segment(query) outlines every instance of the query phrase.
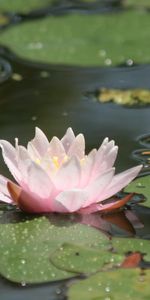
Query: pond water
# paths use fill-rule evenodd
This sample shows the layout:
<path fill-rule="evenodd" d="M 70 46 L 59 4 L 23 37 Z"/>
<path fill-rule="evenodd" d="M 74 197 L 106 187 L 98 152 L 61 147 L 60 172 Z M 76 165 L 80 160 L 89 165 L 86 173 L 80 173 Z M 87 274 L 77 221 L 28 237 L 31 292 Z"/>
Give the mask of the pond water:
<path fill-rule="evenodd" d="M 139 136 L 149 132 L 149 120 L 150 108 L 146 106 L 141 108 L 137 107 L 131 108 L 119 106 L 112 104 L 100 104 L 93 95 L 97 89 L 104 86 L 108 88 L 150 88 L 149 76 L 150 76 L 150 65 L 127 67 L 109 67 L 95 68 L 67 67 L 32 63 L 18 59 L 14 54 L 2 48 L 0 48 L 1 56 L 11 67 L 14 74 L 19 74 L 22 80 L 18 80 L 11 75 L 1 86 L 1 99 L 0 106 L 2 115 L 1 120 L 0 134 L 3 139 L 8 139 L 12 142 L 12 137 L 19 137 L 20 143 L 25 143 L 33 137 L 35 126 L 39 126 L 50 138 L 54 135 L 61 137 L 69 126 L 73 127 L 76 133 L 83 132 L 86 138 L 87 144 L 87 151 L 99 146 L 104 137 L 108 137 L 114 139 L 120 148 L 117 165 L 119 171 L 125 168 L 135 164 L 131 156 L 132 151 L 140 147 L 137 140 Z"/>
<path fill-rule="evenodd" d="M 34 135 L 35 126 L 40 127 L 47 135 L 51 139 L 53 135 L 61 137 L 70 125 L 76 133 L 81 132 L 85 135 L 87 151 L 98 146 L 106 136 L 115 140 L 119 148 L 118 158 L 116 164 L 117 171 L 121 171 L 135 165 L 139 162 L 144 163 L 143 175 L 148 175 L 150 167 L 149 161 L 150 153 L 149 140 L 150 106 L 123 106 L 112 103 L 103 104 L 98 101 L 96 97 L 97 90 L 103 88 L 112 89 L 150 89 L 150 64 L 138 64 L 111 66 L 85 67 L 61 64 L 36 62 L 18 57 L 12 50 L 1 44 L 0 49 L 0 137 L 13 143 L 15 137 L 19 137 L 20 144 L 26 144 Z M 96 214 L 90 217 L 79 218 L 75 216 L 75 224 L 89 225 L 101 234 L 101 231 L 113 236 L 125 238 L 140 238 L 144 240 L 150 240 L 150 205 L 131 205 L 124 210 L 111 215 L 101 216 Z M 13 283 L 2 276 L 0 280 L 1 300 L 8 300 L 41 299 L 45 300 L 76 299 L 65 296 L 71 279 L 38 284 Z M 97 13 L 122 10 L 122 1 L 93 1 L 88 1 L 81 5 L 80 1 L 64 1 L 62 7 L 58 1 L 57 9 L 50 6 L 45 8 L 21 14 L 17 10 L 15 14 L 6 14 L 9 18 L 9 23 L 1 27 L 6 30 L 8 25 L 43 17 L 47 15 L 62 15 L 70 12 Z M 27 216 L 21 214 L 4 205 L 0 209 L 2 216 L 0 220 L 0 225 L 11 224 L 18 222 L 24 223 Z M 0 173 L 6 176 L 10 176 L 1 157 L 0 162 Z M 149 269 L 149 260 L 145 266 Z M 138 196 L 141 201 L 144 196 Z M 61 225 L 56 221 L 56 227 Z M 73 277 L 81 274 L 77 272 Z M 10 265 L 13 260 L 10 256 Z M 142 188 L 139 193 L 143 194 Z M 93 298 L 99 300 L 104 298 Z"/>

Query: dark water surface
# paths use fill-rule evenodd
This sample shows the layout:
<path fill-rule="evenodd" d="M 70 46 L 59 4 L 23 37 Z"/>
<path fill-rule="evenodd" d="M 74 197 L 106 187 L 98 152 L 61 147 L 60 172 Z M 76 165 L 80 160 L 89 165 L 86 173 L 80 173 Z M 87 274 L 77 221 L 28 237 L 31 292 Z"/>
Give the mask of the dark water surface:
<path fill-rule="evenodd" d="M 65 284 L 61 283 L 41 284 L 42 285 L 32 286 L 20 286 L 16 284 L 10 283 L 8 283 L 5 279 L 1 279 L 0 282 L 0 288 L 1 294 L 0 299 L 5 300 L 38 300 L 36 299 L 42 300 L 40 299 L 47 300 L 65 300 Z"/>
<path fill-rule="evenodd" d="M 114 139 L 119 146 L 119 154 L 117 162 L 117 168 L 119 171 L 137 164 L 131 157 L 131 152 L 143 146 L 137 140 L 138 136 L 149 132 L 150 116 L 150 107 L 136 108 L 130 108 L 118 106 L 114 104 L 99 104 L 90 93 L 96 91 L 99 87 L 114 88 L 146 88 L 150 89 L 150 65 L 145 65 L 129 67 L 90 68 L 70 67 L 39 64 L 23 61 L 7 50 L 2 47 L 0 49 L 1 62 L 0 107 L 0 138 L 13 142 L 15 137 L 19 137 L 20 143 L 25 143 L 34 136 L 34 126 L 39 126 L 50 138 L 54 135 L 62 136 L 69 125 L 74 129 L 75 133 L 83 132 L 86 138 L 87 152 L 94 147 L 98 147 L 104 137 L 108 136 Z M 27 300 L 33 299 L 46 300 L 65 299 L 63 283 L 59 283 L 47 284 L 30 287 L 23 287 L 9 283 L 2 279 L 0 283 L 1 294 L 0 299 L 5 300 Z M 136 231 L 135 234 L 141 237 L 150 238 L 150 209 L 146 208 L 136 209 L 136 213 L 144 224 L 144 228 Z M 0 173 L 9 175 L 1 159 Z"/>
<path fill-rule="evenodd" d="M 39 126 L 48 135 L 49 139 L 54 135 L 61 137 L 69 125 L 73 128 L 76 134 L 82 131 L 85 135 L 87 148 L 87 152 L 94 147 L 98 147 L 104 137 L 114 138 L 119 147 L 119 153 L 117 163 L 118 171 L 136 164 L 131 158 L 132 151 L 140 147 L 137 141 L 138 136 L 149 132 L 150 116 L 150 107 L 136 108 L 128 108 L 111 104 L 100 104 L 91 96 L 86 96 L 88 92 L 93 92 L 100 87 L 113 88 L 150 88 L 150 65 L 144 65 L 132 67 L 86 68 L 49 65 L 31 63 L 27 61 L 22 61 L 10 52 L 0 48 L 1 58 L 11 65 L 12 72 L 12 76 L 0 85 L 0 110 L 1 114 L 0 123 L 0 138 L 8 140 L 12 142 L 15 137 L 19 137 L 20 143 L 25 143 L 34 136 L 34 130 L 35 126 Z M 3 166 L 1 165 L 1 172 L 3 172 Z"/>

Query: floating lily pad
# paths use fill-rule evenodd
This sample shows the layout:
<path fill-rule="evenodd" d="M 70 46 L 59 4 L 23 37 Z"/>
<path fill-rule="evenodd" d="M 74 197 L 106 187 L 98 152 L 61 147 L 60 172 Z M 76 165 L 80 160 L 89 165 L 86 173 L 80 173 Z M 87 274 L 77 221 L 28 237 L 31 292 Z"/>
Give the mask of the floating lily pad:
<path fill-rule="evenodd" d="M 150 242 L 149 240 L 145 240 L 133 238 L 132 239 L 126 238 L 115 238 L 112 240 L 112 244 L 115 252 L 122 254 L 127 254 L 130 252 L 141 252 L 143 255 L 144 253 L 144 258 L 146 261 L 150 261 Z"/>
<path fill-rule="evenodd" d="M 98 96 L 97 96 L 99 101 L 103 103 L 112 102 L 116 103 L 117 104 L 132 106 L 135 105 L 143 105 L 150 104 L 150 90 L 136 89 L 129 90 L 111 89 L 103 88 L 101 89 L 100 90 Z"/>
<path fill-rule="evenodd" d="M 147 200 L 143 203 L 141 204 L 148 207 L 150 207 L 150 175 L 149 175 L 147 176 L 140 177 L 135 180 L 128 185 L 125 189 L 125 191 L 131 193 L 131 192 L 136 193 L 143 194 L 146 198 Z"/>
<path fill-rule="evenodd" d="M 66 243 L 68 244 L 63 244 L 58 250 L 57 249 L 53 255 L 52 253 L 51 259 L 52 263 L 58 268 L 71 272 L 80 273 L 91 273 L 102 270 L 102 268 L 107 266 L 111 267 L 117 265 L 118 265 L 123 262 L 123 260 L 124 256 L 120 254 L 119 255 L 111 253 L 111 251 L 104 250 L 103 248 L 95 250 L 96 249 L 91 249 L 86 247 L 70 244 Z"/>
<path fill-rule="evenodd" d="M 24 12 L 24 13 L 28 12 L 33 9 L 37 9 L 46 5 L 50 4 L 53 0 L 42 0 L 42 3 L 41 0 L 25 0 L 27 1 L 17 0 L 13 1 L 7 0 L 0 0 L 0 11 L 3 12 Z"/>
<path fill-rule="evenodd" d="M 49 220 L 45 217 L 39 217 L 32 220 L 27 220 L 23 222 L 4 224 L 0 224 L 0 274 L 10 280 L 16 282 L 35 283 L 52 281 L 72 277 L 75 273 L 58 270 L 55 266 L 50 263 L 50 256 L 59 246 L 65 242 L 68 242 L 95 248 L 104 249 L 109 245 L 109 239 L 105 235 L 90 227 L 79 224 L 75 224 L 66 219 L 66 221 L 62 221 L 61 218 L 53 217 Z"/>
<path fill-rule="evenodd" d="M 115 271 L 99 273 L 88 278 L 88 279 L 77 282 L 70 287 L 68 293 L 68 300 L 75 300 L 79 299 L 86 300 L 108 300 L 113 299 L 118 300 L 122 299 L 127 300 L 149 300 L 149 294 L 150 290 L 149 286 L 150 278 L 150 271 L 146 271 L 144 275 L 141 274 L 139 269 L 133 269 L 127 270 L 123 269 L 119 269 Z"/>
<path fill-rule="evenodd" d="M 130 62 L 150 62 L 149 54 L 150 42 L 149 35 L 150 19 L 148 13 L 142 13 L 138 11 L 128 11 L 120 14 L 115 13 L 112 15 L 67 15 L 59 17 L 53 17 L 51 16 L 43 19 L 25 23 L 14 26 L 6 30 L 1 33 L 1 43 L 9 47 L 19 55 L 22 57 L 37 61 L 52 63 L 58 63 L 90 66 L 93 65 L 114 65 L 119 64 L 125 61 Z"/>
<path fill-rule="evenodd" d="M 124 6 L 133 6 L 146 7 L 150 7 L 150 1 L 148 0 L 141 0 L 143 1 L 139 0 L 125 0 L 124 2 Z"/>

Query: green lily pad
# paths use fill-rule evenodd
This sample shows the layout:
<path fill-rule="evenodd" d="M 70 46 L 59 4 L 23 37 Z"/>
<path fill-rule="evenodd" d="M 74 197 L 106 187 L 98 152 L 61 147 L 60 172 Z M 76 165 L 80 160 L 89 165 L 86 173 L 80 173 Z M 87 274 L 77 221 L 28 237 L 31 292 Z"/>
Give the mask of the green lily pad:
<path fill-rule="evenodd" d="M 43 7 L 51 3 L 54 0 L 42 0 L 42 2 L 41 4 L 41 0 L 25 0 L 27 1 L 17 0 L 13 1 L 7 0 L 0 0 L 0 11 L 3 12 L 19 12 L 26 13 L 30 11 L 30 10 L 37 9 L 41 7 Z"/>
<path fill-rule="evenodd" d="M 150 1 L 148 0 L 141 0 L 143 1 L 139 0 L 125 0 L 124 2 L 124 6 L 134 6 L 132 5 L 136 6 L 145 7 L 150 7 Z"/>
<path fill-rule="evenodd" d="M 11 281 L 18 282 L 37 283 L 58 280 L 74 276 L 74 272 L 68 272 L 58 269 L 52 264 L 50 262 L 50 256 L 62 243 L 68 242 L 95 248 L 104 249 L 109 246 L 109 238 L 95 229 L 88 226 L 72 223 L 69 218 L 64 221 L 60 218 L 51 216 L 49 221 L 45 216 L 17 223 L 0 224 L 0 274 Z"/>
<path fill-rule="evenodd" d="M 1 43 L 9 47 L 17 54 L 23 58 L 50 63 L 56 63 L 80 65 L 86 66 L 97 65 L 114 65 L 119 64 L 125 61 L 133 61 L 145 63 L 150 61 L 149 54 L 150 42 L 149 35 L 150 19 L 148 13 L 142 13 L 138 11 L 128 11 L 120 14 L 116 13 L 109 15 L 67 15 L 59 17 L 52 17 L 52 16 L 39 20 L 23 23 L 9 28 L 1 33 Z"/>
<path fill-rule="evenodd" d="M 58 250 L 57 249 L 53 255 L 52 253 L 51 259 L 52 263 L 58 268 L 71 272 L 80 273 L 93 273 L 99 270 L 102 270 L 102 268 L 107 266 L 111 267 L 117 265 L 118 267 L 123 260 L 123 255 L 118 255 L 113 254 L 105 249 L 97 249 L 97 250 L 81 246 L 66 243 L 61 246 Z"/>
<path fill-rule="evenodd" d="M 139 269 L 117 269 L 119 270 L 108 272 L 98 273 L 92 276 L 87 279 L 74 283 L 69 289 L 68 294 L 68 300 L 75 300 L 79 299 L 86 300 L 109 300 L 113 299 L 118 300 L 122 299 L 127 300 L 148 300 L 150 291 L 149 285 L 150 279 L 150 271 L 146 271 L 144 275 L 141 274 Z"/>
<path fill-rule="evenodd" d="M 130 252 L 141 252 L 143 255 L 144 253 L 144 258 L 146 261 L 150 261 L 150 242 L 149 240 L 145 240 L 133 238 L 132 239 L 126 238 L 115 238 L 112 240 L 112 244 L 115 252 L 122 254 L 126 254 Z"/>
<path fill-rule="evenodd" d="M 143 203 L 141 204 L 147 207 L 150 207 L 150 175 L 146 176 L 140 177 L 130 183 L 124 190 L 126 192 L 132 193 L 133 192 L 137 193 L 142 194 L 146 197 L 147 200 Z"/>

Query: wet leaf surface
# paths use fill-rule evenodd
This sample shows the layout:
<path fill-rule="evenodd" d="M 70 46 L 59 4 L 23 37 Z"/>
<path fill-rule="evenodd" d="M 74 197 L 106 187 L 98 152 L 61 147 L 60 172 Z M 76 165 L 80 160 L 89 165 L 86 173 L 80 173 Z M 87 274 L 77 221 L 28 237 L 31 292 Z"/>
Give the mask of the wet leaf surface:
<path fill-rule="evenodd" d="M 141 204 L 147 207 L 150 207 L 150 175 L 148 175 L 146 176 L 140 177 L 135 180 L 126 187 L 125 190 L 127 192 L 133 192 L 137 193 L 142 194 L 146 197 L 146 201 Z"/>
<path fill-rule="evenodd" d="M 50 257 L 51 261 L 54 265 L 62 270 L 64 270 L 81 274 L 84 273 L 93 273 L 101 270 L 105 267 L 109 267 L 110 268 L 115 266 L 119 266 L 123 261 L 124 256 L 120 254 L 114 254 L 110 252 L 108 247 L 108 249 L 103 249 L 103 247 L 100 248 L 96 250 L 81 246 L 79 246 L 71 244 L 64 244 L 60 247 L 61 248 L 56 250 L 54 254 Z M 111 249 L 111 244 L 110 247 Z"/>
<path fill-rule="evenodd" d="M 150 261 L 150 250 L 149 252 L 150 246 L 150 242 L 149 240 L 145 240 L 133 238 L 132 239 L 124 238 L 126 239 L 118 238 L 113 238 L 112 243 L 114 251 L 121 254 L 128 254 L 131 252 L 141 252 L 139 253 L 143 254 L 144 258 L 146 261 Z"/>
<path fill-rule="evenodd" d="M 128 6 L 141 7 L 147 7 L 145 8 L 150 7 L 150 3 L 149 0 L 141 0 L 143 1 L 139 0 L 125 0 L 124 2 L 124 6 Z"/>
<path fill-rule="evenodd" d="M 32 220 L 27 220 L 23 222 L 0 224 L 0 253 L 1 257 L 0 264 L 0 271 L 1 275 L 14 282 L 27 283 L 36 283 L 53 281 L 68 278 L 74 276 L 73 272 L 69 273 L 58 270 L 55 266 L 50 263 L 50 256 L 63 242 L 69 242 L 100 248 L 109 244 L 109 239 L 103 234 L 101 234 L 93 228 L 79 224 L 72 224 L 69 220 L 65 222 L 60 218 L 53 218 L 52 222 L 50 217 L 49 220 L 45 217 L 39 217 Z"/>
<path fill-rule="evenodd" d="M 7 0 L 1 0 L 0 3 L 0 11 L 3 12 L 22 12 L 26 13 L 33 9 L 43 7 L 43 6 L 51 3 L 53 1 L 51 0 L 42 0 L 42 2 L 41 4 L 41 0 L 28 0 L 24 1 L 20 0 L 11 1 Z"/>
<path fill-rule="evenodd" d="M 68 293 L 68 300 L 74 300 L 78 299 L 87 300 L 94 300 L 113 299 L 118 300 L 122 299 L 129 300 L 149 300 L 149 289 L 150 271 L 146 271 L 144 275 L 142 275 L 140 269 L 117 269 L 119 270 L 108 272 L 98 273 L 92 276 L 87 279 L 75 283 L 70 286 Z"/>
<path fill-rule="evenodd" d="M 36 61 L 40 61 L 50 63 L 92 66 L 119 64 L 127 61 L 131 65 L 135 62 L 139 63 L 149 62 L 149 32 L 150 20 L 148 12 L 142 13 L 138 11 L 129 11 L 119 14 L 112 14 L 111 17 L 106 15 L 69 15 L 61 17 L 48 17 L 44 19 L 25 23 L 8 29 L 2 32 L 1 37 L 1 42 L 16 52 L 19 56 Z M 110 49 L 110 43 L 111 45 L 111 52 Z"/>

